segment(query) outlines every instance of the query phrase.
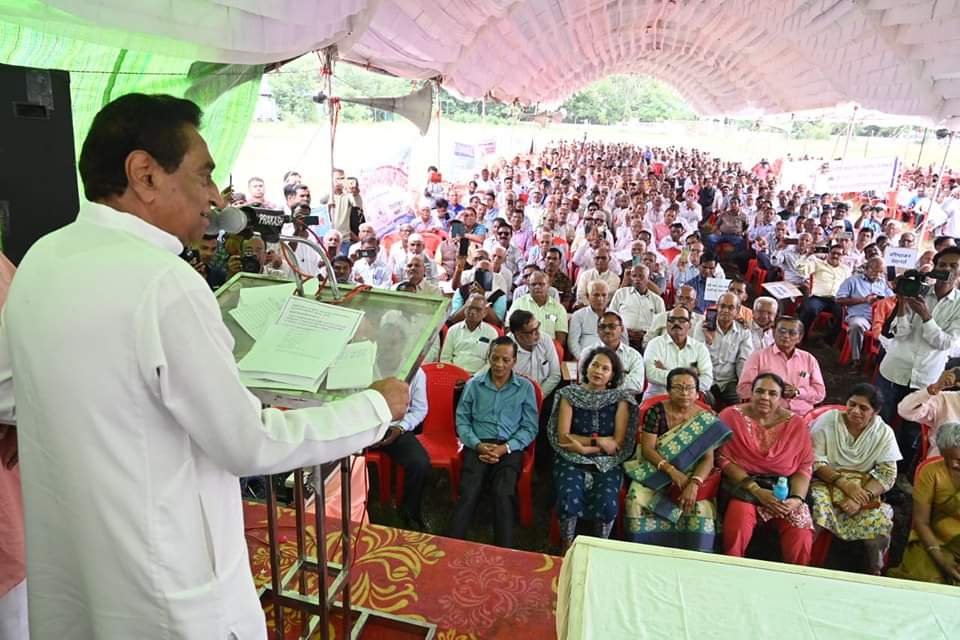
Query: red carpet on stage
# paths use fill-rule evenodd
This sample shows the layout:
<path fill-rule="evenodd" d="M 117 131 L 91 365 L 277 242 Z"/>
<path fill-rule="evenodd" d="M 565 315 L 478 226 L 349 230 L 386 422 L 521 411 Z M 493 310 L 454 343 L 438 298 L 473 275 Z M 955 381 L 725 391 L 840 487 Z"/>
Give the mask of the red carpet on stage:
<path fill-rule="evenodd" d="M 555 611 L 558 577 L 562 559 L 554 556 L 513 550 L 370 524 L 351 534 L 357 542 L 352 581 L 352 601 L 359 606 L 423 620 L 437 625 L 437 640 L 485 640 L 522 637 L 538 640 L 555 637 Z M 252 570 L 258 587 L 268 582 L 270 577 L 265 504 L 246 502 L 245 523 Z M 296 557 L 293 510 L 282 509 L 280 521 L 282 537 L 281 561 L 285 571 Z M 328 558 L 340 562 L 339 533 L 327 533 Z M 299 627 L 296 617 L 289 610 L 285 620 L 286 638 L 296 638 Z M 307 554 L 315 554 L 316 546 L 313 527 L 308 527 Z M 377 638 L 408 638 L 406 634 L 386 635 L 382 631 Z M 316 578 L 308 583 L 315 593 Z M 272 621 L 268 604 L 268 624 Z"/>

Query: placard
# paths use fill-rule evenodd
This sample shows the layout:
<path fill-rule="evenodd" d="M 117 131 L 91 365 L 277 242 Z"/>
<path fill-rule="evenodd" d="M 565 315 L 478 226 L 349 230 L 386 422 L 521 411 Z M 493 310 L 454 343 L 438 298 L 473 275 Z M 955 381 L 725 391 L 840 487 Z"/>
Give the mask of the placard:
<path fill-rule="evenodd" d="M 906 269 L 912 269 L 916 266 L 918 255 L 918 250 L 914 248 L 887 247 L 885 254 L 885 266 Z"/>
<path fill-rule="evenodd" d="M 779 300 L 801 297 L 804 294 L 793 284 L 786 281 L 780 281 L 776 282 L 766 282 L 761 285 L 770 295 Z"/>
<path fill-rule="evenodd" d="M 704 298 L 706 301 L 713 302 L 717 301 L 720 296 L 728 291 L 731 280 L 723 278 L 707 278 L 705 289 Z"/>

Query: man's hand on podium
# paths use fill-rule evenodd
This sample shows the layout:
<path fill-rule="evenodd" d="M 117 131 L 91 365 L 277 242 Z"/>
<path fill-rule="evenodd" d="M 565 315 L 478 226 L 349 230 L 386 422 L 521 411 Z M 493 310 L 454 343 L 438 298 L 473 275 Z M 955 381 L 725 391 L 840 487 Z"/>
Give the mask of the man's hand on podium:
<path fill-rule="evenodd" d="M 392 415 L 392 420 L 397 421 L 403 418 L 409 405 L 409 387 L 407 383 L 397 378 L 387 378 L 370 384 L 370 388 L 378 392 L 383 396 L 387 403 Z"/>

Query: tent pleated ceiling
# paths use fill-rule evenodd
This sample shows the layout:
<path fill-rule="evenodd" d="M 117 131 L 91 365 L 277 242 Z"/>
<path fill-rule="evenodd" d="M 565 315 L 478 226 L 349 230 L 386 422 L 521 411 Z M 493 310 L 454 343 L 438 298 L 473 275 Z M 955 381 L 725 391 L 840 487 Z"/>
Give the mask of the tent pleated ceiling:
<path fill-rule="evenodd" d="M 792 112 L 850 102 L 889 113 L 922 116 L 934 124 L 960 124 L 960 0 L 0 0 L 0 14 L 30 27 L 79 39 L 204 61 L 247 64 L 273 63 L 336 44 L 341 58 L 410 78 L 441 78 L 445 86 L 466 97 L 489 96 L 506 101 L 556 103 L 594 80 L 616 73 L 647 74 L 673 85 L 700 114 L 734 114 L 752 110 L 774 113 Z"/>

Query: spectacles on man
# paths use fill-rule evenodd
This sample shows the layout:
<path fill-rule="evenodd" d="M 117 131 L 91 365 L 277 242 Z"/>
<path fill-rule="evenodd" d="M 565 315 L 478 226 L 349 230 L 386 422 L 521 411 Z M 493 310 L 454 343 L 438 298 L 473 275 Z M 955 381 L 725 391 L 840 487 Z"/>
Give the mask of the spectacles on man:
<path fill-rule="evenodd" d="M 618 323 L 601 323 L 597 325 L 599 330 L 608 330 L 612 331 L 622 326 Z"/>
<path fill-rule="evenodd" d="M 681 317 L 667 317 L 667 321 L 672 324 L 682 324 L 691 322 L 689 318 Z"/>
<path fill-rule="evenodd" d="M 795 336 L 800 335 L 801 331 L 798 329 L 791 329 L 784 327 L 778 327 L 775 332 L 780 335 L 790 335 Z"/>
<path fill-rule="evenodd" d="M 522 329 L 517 331 L 517 333 L 526 335 L 530 335 L 539 332 L 540 327 L 539 323 L 533 327 L 529 329 Z"/>

